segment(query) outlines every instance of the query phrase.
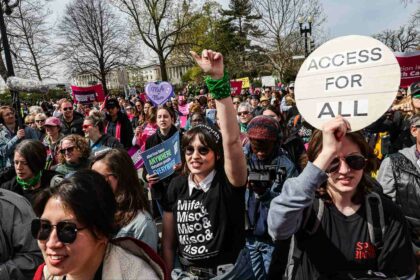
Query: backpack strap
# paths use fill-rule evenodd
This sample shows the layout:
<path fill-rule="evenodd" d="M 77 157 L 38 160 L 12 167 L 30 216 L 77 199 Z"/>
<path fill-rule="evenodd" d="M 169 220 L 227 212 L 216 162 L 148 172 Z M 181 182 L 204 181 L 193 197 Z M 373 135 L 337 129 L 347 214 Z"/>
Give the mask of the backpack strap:
<path fill-rule="evenodd" d="M 373 192 L 365 196 L 367 197 L 365 199 L 366 201 L 366 209 L 369 235 L 372 242 L 379 252 L 383 246 L 383 238 L 385 231 L 385 224 L 383 208 L 382 201 L 379 194 Z"/>
<path fill-rule="evenodd" d="M 303 222 L 302 227 L 309 235 L 314 235 L 317 230 L 318 229 L 321 222 L 324 211 L 324 206 L 325 208 L 324 202 L 323 200 L 318 198 L 319 199 L 314 199 L 313 206 L 307 209 L 304 213 L 304 218 Z"/>

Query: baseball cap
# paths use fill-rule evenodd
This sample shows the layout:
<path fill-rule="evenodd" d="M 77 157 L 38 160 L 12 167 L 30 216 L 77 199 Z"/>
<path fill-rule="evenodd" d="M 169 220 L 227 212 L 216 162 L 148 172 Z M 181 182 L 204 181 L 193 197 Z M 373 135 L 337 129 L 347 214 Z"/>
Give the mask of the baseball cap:
<path fill-rule="evenodd" d="M 44 126 L 55 126 L 60 127 L 61 125 L 61 120 L 56 117 L 50 117 L 46 119 Z"/>
<path fill-rule="evenodd" d="M 412 83 L 409 88 L 409 95 L 413 96 L 414 97 L 420 98 L 420 81 L 419 81 Z"/>
<path fill-rule="evenodd" d="M 119 108 L 119 103 L 117 99 L 113 98 L 110 99 L 109 98 L 106 102 L 106 106 L 104 107 L 108 108 L 112 108 L 117 107 Z"/>

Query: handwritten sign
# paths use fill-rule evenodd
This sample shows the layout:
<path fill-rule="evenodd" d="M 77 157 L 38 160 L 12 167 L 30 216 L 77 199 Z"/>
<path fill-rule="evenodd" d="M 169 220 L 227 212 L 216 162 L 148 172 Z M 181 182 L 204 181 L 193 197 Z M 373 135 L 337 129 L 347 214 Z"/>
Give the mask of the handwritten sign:
<path fill-rule="evenodd" d="M 325 121 L 339 115 L 344 116 L 350 122 L 353 132 L 362 129 L 374 122 L 386 112 L 393 102 L 400 83 L 400 68 L 396 59 L 391 50 L 378 40 L 365 36 L 352 35 L 337 38 L 327 42 L 318 48 L 305 60 L 300 69 L 295 82 L 295 97 L 298 108 L 304 119 L 313 126 L 320 129 Z"/>
<path fill-rule="evenodd" d="M 146 94 L 150 101 L 151 101 L 157 106 L 164 104 L 172 95 L 173 97 L 173 88 L 171 84 L 167 82 L 162 82 L 158 83 L 152 82 L 148 82 L 150 83 L 147 83 L 145 88 Z"/>
<path fill-rule="evenodd" d="M 181 155 L 179 139 L 179 132 L 176 132 L 173 136 L 168 139 L 160 144 L 149 149 L 140 154 L 144 161 L 144 166 L 146 169 L 148 174 L 157 174 L 161 180 L 169 176 L 174 173 L 173 166 L 181 162 Z"/>

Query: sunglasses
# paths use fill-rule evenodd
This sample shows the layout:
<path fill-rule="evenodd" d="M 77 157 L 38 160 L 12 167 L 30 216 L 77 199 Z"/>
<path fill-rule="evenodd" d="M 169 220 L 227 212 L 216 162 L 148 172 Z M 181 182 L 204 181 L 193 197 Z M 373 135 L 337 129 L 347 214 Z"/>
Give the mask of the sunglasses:
<path fill-rule="evenodd" d="M 27 122 L 24 124 L 29 125 L 31 125 L 35 123 L 33 122 Z"/>
<path fill-rule="evenodd" d="M 241 111 L 243 112 L 238 112 L 237 114 L 238 116 L 247 115 L 249 114 L 249 111 Z"/>
<path fill-rule="evenodd" d="M 36 123 L 40 123 L 45 122 L 45 119 L 41 119 L 43 120 L 35 120 Z"/>
<path fill-rule="evenodd" d="M 237 105 L 241 103 L 239 102 L 233 102 L 233 104 Z"/>
<path fill-rule="evenodd" d="M 46 241 L 49 237 L 54 227 L 56 228 L 57 232 L 57 237 L 60 242 L 69 244 L 74 242 L 76 239 L 78 231 L 85 229 L 86 228 L 78 228 L 76 224 L 71 222 L 64 222 L 66 221 L 59 222 L 55 225 L 52 225 L 49 221 L 38 219 L 34 219 L 31 224 L 31 232 L 33 237 L 38 240 L 42 241 Z"/>
<path fill-rule="evenodd" d="M 208 154 L 210 151 L 209 147 L 201 146 L 197 148 L 199 154 L 204 156 Z M 195 148 L 194 147 L 190 145 L 185 148 L 185 154 L 189 156 L 190 156 L 195 152 Z"/>
<path fill-rule="evenodd" d="M 401 100 L 405 97 L 403 96 L 396 96 L 396 97 L 397 100 Z"/>
<path fill-rule="evenodd" d="M 82 125 L 83 130 L 84 129 L 87 129 L 91 127 L 93 127 L 93 125 Z"/>
<path fill-rule="evenodd" d="M 75 148 L 73 145 L 72 147 L 64 148 L 66 149 L 62 148 L 60 151 L 60 152 L 62 155 L 66 154 L 67 151 L 69 154 L 73 152 Z"/>
<path fill-rule="evenodd" d="M 351 155 L 344 157 L 344 160 L 349 167 L 354 170 L 361 170 L 365 168 L 367 160 L 366 158 L 360 155 Z M 328 169 L 327 168 L 327 173 L 333 173 L 338 171 L 340 167 L 341 163 L 340 158 L 335 158 L 331 163 Z"/>
<path fill-rule="evenodd" d="M 62 109 L 65 111 L 70 111 L 74 109 L 71 107 L 67 107 Z"/>

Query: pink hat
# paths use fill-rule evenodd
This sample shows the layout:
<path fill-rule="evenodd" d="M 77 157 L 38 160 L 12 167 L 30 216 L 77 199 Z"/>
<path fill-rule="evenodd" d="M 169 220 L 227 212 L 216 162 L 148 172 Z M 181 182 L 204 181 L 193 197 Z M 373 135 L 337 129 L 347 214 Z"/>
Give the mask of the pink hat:
<path fill-rule="evenodd" d="M 60 119 L 59 119 L 56 117 L 51 117 L 47 118 L 45 123 L 44 126 L 54 126 L 61 127 L 61 123 Z"/>

